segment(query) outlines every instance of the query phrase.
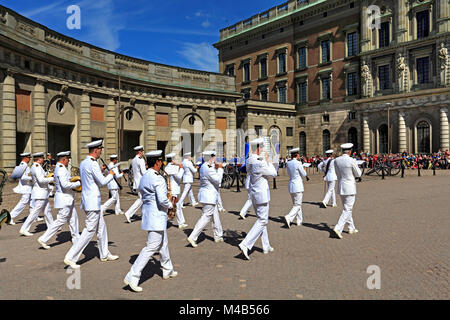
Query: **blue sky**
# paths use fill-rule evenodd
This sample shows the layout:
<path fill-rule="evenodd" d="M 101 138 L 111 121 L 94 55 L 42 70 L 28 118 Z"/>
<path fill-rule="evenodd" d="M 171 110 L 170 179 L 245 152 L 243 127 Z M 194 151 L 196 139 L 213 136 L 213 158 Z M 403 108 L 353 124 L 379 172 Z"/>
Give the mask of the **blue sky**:
<path fill-rule="evenodd" d="M 215 72 L 218 72 L 218 51 L 211 45 L 219 41 L 219 30 L 283 2 L 270 0 L 230 0 L 226 1 L 212 0 L 165 0 L 161 1 L 151 0 L 54 0 L 50 1 L 42 0 L 0 0 L 1 4 L 35 21 L 61 33 L 106 49 L 134 57 L 160 63 Z M 69 16 L 66 12 L 68 5 L 78 5 L 81 10 L 81 30 L 69 30 L 66 25 L 66 21 Z"/>

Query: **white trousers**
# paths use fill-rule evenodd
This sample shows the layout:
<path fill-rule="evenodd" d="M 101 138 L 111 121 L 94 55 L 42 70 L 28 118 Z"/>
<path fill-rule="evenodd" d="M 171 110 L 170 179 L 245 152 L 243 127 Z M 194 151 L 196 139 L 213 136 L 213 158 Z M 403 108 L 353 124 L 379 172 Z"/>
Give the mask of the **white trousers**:
<path fill-rule="evenodd" d="M 340 232 L 342 232 L 344 228 L 346 223 L 348 223 L 348 226 L 349 230 L 354 230 L 355 228 L 352 216 L 352 211 L 355 201 L 355 195 L 341 195 L 341 199 L 343 206 L 343 210 L 338 222 L 336 226 L 334 227 Z"/>
<path fill-rule="evenodd" d="M 106 258 L 110 253 L 108 249 L 108 240 L 107 229 L 105 221 L 103 215 L 100 214 L 100 211 L 87 211 L 86 214 L 85 227 L 81 235 L 77 241 L 73 244 L 71 248 L 67 253 L 64 258 L 77 263 L 83 251 L 96 233 L 98 242 L 98 247 L 101 259 Z"/>
<path fill-rule="evenodd" d="M 301 224 L 303 220 L 302 211 L 302 202 L 303 192 L 299 192 L 295 193 L 290 193 L 293 202 L 293 206 L 292 208 L 286 217 L 290 223 L 291 222 L 293 221 L 296 216 L 297 218 L 297 224 Z"/>
<path fill-rule="evenodd" d="M 168 239 L 166 230 L 162 231 L 149 231 L 146 245 L 141 251 L 138 257 L 132 266 L 127 276 L 130 282 L 137 285 L 141 276 L 142 271 L 145 267 L 149 261 L 152 256 L 157 252 L 159 252 L 160 258 L 160 263 L 163 270 L 163 277 L 168 275 L 173 271 L 173 266 L 170 257 L 168 246 Z"/>
<path fill-rule="evenodd" d="M 56 234 L 59 228 L 68 223 L 69 223 L 69 227 L 71 234 L 73 244 L 80 237 L 79 233 L 79 229 L 78 216 L 75 207 L 74 203 L 70 206 L 65 207 L 60 209 L 57 215 L 57 219 L 52 224 L 40 238 L 45 244 L 50 238 Z"/>
<path fill-rule="evenodd" d="M 125 215 L 129 217 L 130 218 L 140 209 L 143 203 L 142 198 L 141 192 L 138 189 L 138 198 L 126 212 Z"/>
<path fill-rule="evenodd" d="M 53 222 L 53 216 L 52 216 L 50 204 L 48 199 L 32 199 L 31 202 L 30 209 L 30 213 L 22 226 L 20 230 L 23 231 L 29 232 L 31 225 L 38 217 L 39 213 L 43 210 L 44 210 L 44 216 L 47 227 L 47 229 L 50 227 Z"/>
<path fill-rule="evenodd" d="M 192 188 L 192 187 L 191 183 L 188 183 L 184 184 L 184 189 L 182 194 L 178 202 L 179 203 L 182 205 L 183 205 L 185 199 L 188 194 L 189 194 L 190 202 L 191 204 L 196 203 L 196 202 Z"/>
<path fill-rule="evenodd" d="M 182 208 L 182 206 L 178 201 L 177 206 L 176 213 L 176 217 L 178 225 L 179 226 L 185 223 L 185 220 Z M 178 195 L 174 195 L 172 196 L 177 196 L 178 198 Z"/>
<path fill-rule="evenodd" d="M 252 203 L 257 216 L 257 220 L 245 238 L 241 243 L 250 250 L 252 249 L 257 239 L 261 236 L 262 244 L 264 252 L 270 250 L 270 245 L 269 241 L 267 228 L 269 212 L 269 203 L 261 204 L 256 204 L 252 199 Z"/>
<path fill-rule="evenodd" d="M 203 204 L 202 215 L 196 224 L 192 232 L 189 237 L 190 238 L 195 241 L 197 241 L 199 235 L 205 228 L 212 218 L 212 225 L 214 237 L 215 240 L 221 238 L 223 235 L 223 231 L 219 216 L 218 209 L 217 205 L 209 204 Z"/>
<path fill-rule="evenodd" d="M 110 198 L 102 205 L 103 209 L 103 211 L 106 211 L 111 205 L 115 204 L 115 213 L 118 214 L 121 212 L 119 190 L 115 189 L 109 190 L 111 193 L 111 198 Z"/>
<path fill-rule="evenodd" d="M 252 205 L 252 200 L 251 202 L 250 194 L 248 194 L 248 198 L 244 205 L 240 211 L 240 215 L 244 216 L 244 218 L 247 214 Z"/>
<path fill-rule="evenodd" d="M 31 194 L 22 194 L 22 195 L 19 201 L 11 212 L 10 214 L 12 219 L 16 218 L 25 208 L 30 202 Z M 31 206 L 30 209 L 31 211 Z"/>
<path fill-rule="evenodd" d="M 336 198 L 335 189 L 336 181 L 327 181 L 328 190 L 323 200 L 324 203 L 328 205 L 329 200 L 331 199 L 332 201 L 332 205 L 335 206 L 336 204 Z"/>
<path fill-rule="evenodd" d="M 218 204 L 217 204 L 219 209 L 224 209 L 220 193 L 220 192 L 219 190 L 218 197 Z"/>

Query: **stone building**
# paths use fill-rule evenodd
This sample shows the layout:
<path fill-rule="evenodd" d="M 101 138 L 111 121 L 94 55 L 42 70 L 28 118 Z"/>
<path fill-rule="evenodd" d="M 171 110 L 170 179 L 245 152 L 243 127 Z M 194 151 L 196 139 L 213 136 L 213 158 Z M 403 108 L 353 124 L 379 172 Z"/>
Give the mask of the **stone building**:
<path fill-rule="evenodd" d="M 132 147 L 142 145 L 148 150 L 161 149 L 166 153 L 176 150 L 178 155 L 191 150 L 197 157 L 206 145 L 223 151 L 230 158 L 235 152 L 235 137 L 225 135 L 226 129 L 236 129 L 236 99 L 241 97 L 235 91 L 234 78 L 225 75 L 158 64 L 122 55 L 84 43 L 58 33 L 30 20 L 7 8 L 0 5 L 0 167 L 10 172 L 17 162 L 17 155 L 23 152 L 55 152 L 71 150 L 73 163 L 76 167 L 88 152 L 83 145 L 95 139 L 105 139 L 105 158 L 112 154 L 118 153 L 122 162 L 134 157 Z M 224 141 L 214 145 L 216 137 L 211 133 L 207 138 L 202 134 L 209 129 L 216 129 L 223 134 Z M 120 133 L 123 128 L 123 143 L 119 142 Z M 119 143 L 124 147 L 121 151 Z"/>
<path fill-rule="evenodd" d="M 219 42 L 214 45 L 219 51 L 220 73 L 236 76 L 236 89 L 243 94 L 243 100 L 237 103 L 237 127 L 244 129 L 265 129 L 270 133 L 275 127 L 280 132 L 282 153 L 297 145 L 305 155 L 321 154 L 329 148 L 338 149 L 343 142 L 353 142 L 356 149 L 374 153 L 382 153 L 390 151 L 430 152 L 449 148 L 448 114 L 449 78 L 448 50 L 449 30 L 449 5 L 447 0 L 420 1 L 291 0 L 221 30 Z M 389 116 L 390 130 L 387 124 Z"/>

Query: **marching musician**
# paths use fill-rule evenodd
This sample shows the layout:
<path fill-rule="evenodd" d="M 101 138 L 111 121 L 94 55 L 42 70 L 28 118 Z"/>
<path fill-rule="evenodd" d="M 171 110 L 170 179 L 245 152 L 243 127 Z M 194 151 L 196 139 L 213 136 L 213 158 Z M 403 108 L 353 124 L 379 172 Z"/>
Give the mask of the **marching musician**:
<path fill-rule="evenodd" d="M 257 220 L 254 225 L 245 238 L 238 246 L 246 258 L 250 260 L 248 253 L 252 248 L 257 239 L 261 236 L 264 255 L 274 250 L 270 245 L 268 236 L 267 227 L 269 212 L 270 192 L 268 180 L 268 177 L 273 177 L 274 179 L 277 175 L 277 171 L 269 159 L 269 155 L 265 151 L 265 158 L 261 155 L 264 145 L 264 138 L 259 138 L 249 142 L 253 150 L 254 148 L 254 153 L 258 157 L 251 157 L 247 163 L 247 172 L 250 176 L 249 187 L 249 191 L 254 209 L 257 216 Z"/>
<path fill-rule="evenodd" d="M 140 181 L 139 190 L 142 195 L 143 202 L 142 215 L 142 229 L 148 232 L 147 242 L 145 247 L 141 251 L 138 257 L 124 279 L 124 283 L 129 286 L 134 292 L 141 292 L 143 288 L 138 286 L 142 271 L 155 253 L 159 251 L 161 266 L 163 270 L 163 279 L 169 279 L 177 276 L 178 272 L 174 271 L 169 252 L 167 230 L 168 210 L 173 208 L 173 204 L 169 201 L 166 180 L 159 174 L 162 164 L 162 150 L 158 150 L 146 154 L 147 162 L 149 168 Z"/>
<path fill-rule="evenodd" d="M 223 232 L 219 216 L 218 207 L 218 202 L 219 186 L 223 176 L 223 167 L 222 163 L 216 164 L 216 157 L 214 151 L 206 151 L 202 153 L 207 162 L 203 164 L 200 170 L 200 187 L 198 197 L 199 202 L 203 204 L 202 211 L 202 215 L 196 224 L 192 232 L 187 239 L 190 244 L 194 247 L 198 246 L 196 242 L 199 235 L 205 228 L 208 223 L 209 223 L 213 217 L 212 225 L 215 242 L 223 242 Z"/>
<path fill-rule="evenodd" d="M 47 153 L 47 159 L 45 159 L 43 164 L 42 166 L 44 169 L 46 175 L 47 175 L 51 172 L 53 172 L 56 165 L 56 161 L 53 158 L 51 153 Z M 50 184 L 48 185 L 49 189 L 49 196 L 51 199 L 54 195 L 53 192 L 55 188 L 53 185 Z"/>
<path fill-rule="evenodd" d="M 239 215 L 241 219 L 245 220 L 248 212 L 252 206 L 252 202 L 249 191 L 250 185 L 250 175 L 248 172 L 248 168 L 247 164 L 249 160 L 247 160 L 251 157 L 255 157 L 257 155 L 253 154 L 251 154 L 246 156 L 246 168 L 247 172 L 246 179 L 244 185 L 245 189 L 246 189 L 248 194 L 248 198 L 244 205 L 241 209 Z M 248 137 L 246 137 L 246 145 L 248 145 Z"/>
<path fill-rule="evenodd" d="M 98 140 L 87 144 L 86 146 L 89 150 L 89 155 L 80 163 L 80 172 L 82 189 L 81 200 L 81 207 L 86 213 L 85 227 L 80 237 L 72 246 L 65 256 L 64 263 L 75 269 L 81 266 L 76 264 L 83 251 L 96 233 L 98 240 L 98 247 L 100 258 L 102 262 L 117 260 L 119 257 L 116 255 L 112 255 L 108 249 L 108 239 L 106 223 L 102 214 L 100 214 L 101 208 L 101 198 L 100 187 L 107 185 L 114 177 L 114 170 L 109 170 L 108 176 L 104 177 L 97 161 L 100 157 L 103 148 L 102 144 L 104 140 Z M 107 167 L 103 166 L 103 171 Z"/>
<path fill-rule="evenodd" d="M 325 196 L 322 202 L 323 207 L 326 208 L 331 198 L 332 203 L 332 207 L 337 207 L 336 200 L 335 190 L 335 186 L 337 179 L 334 166 L 334 158 L 333 154 L 334 150 L 327 150 L 326 153 L 327 159 L 326 159 L 318 165 L 318 169 L 320 170 L 325 174 L 324 179 L 326 183 L 328 188 Z"/>
<path fill-rule="evenodd" d="M 177 206 L 179 206 L 183 207 L 184 199 L 186 198 L 187 194 L 189 194 L 190 200 L 191 205 L 194 206 L 198 205 L 198 202 L 196 202 L 192 188 L 193 178 L 193 174 L 197 173 L 197 169 L 193 164 L 191 160 L 191 152 L 189 152 L 184 154 L 184 159 L 182 163 L 184 170 L 183 179 L 184 189 L 182 194 L 177 204 Z"/>
<path fill-rule="evenodd" d="M 101 207 L 101 214 L 103 214 L 110 206 L 115 204 L 115 215 L 124 214 L 121 209 L 120 202 L 119 187 L 116 181 L 113 179 L 107 186 L 111 194 L 111 198 L 108 199 Z M 110 162 L 108 166 L 108 169 L 113 171 L 117 180 L 123 177 L 123 173 L 119 172 L 118 164 L 119 166 L 118 160 L 118 156 L 114 154 L 110 156 Z"/>
<path fill-rule="evenodd" d="M 343 210 L 339 220 L 333 230 L 341 240 L 342 238 L 342 232 L 346 224 L 348 223 L 349 233 L 354 234 L 358 232 L 358 231 L 355 227 L 352 216 L 352 210 L 355 202 L 356 194 L 356 186 L 355 177 L 357 178 L 361 177 L 362 173 L 356 162 L 356 159 L 350 157 L 352 151 L 353 145 L 352 143 L 347 143 L 340 146 L 343 152 L 343 155 L 335 159 L 334 164 L 338 182 L 338 191 L 341 197 L 343 206 Z"/>
<path fill-rule="evenodd" d="M 44 153 L 42 152 L 32 154 L 34 162 L 30 169 L 30 173 L 32 178 L 33 186 L 31 194 L 31 206 L 30 213 L 20 230 L 20 234 L 27 236 L 32 236 L 33 234 L 29 232 L 32 223 L 37 219 L 40 212 L 44 210 L 45 221 L 48 229 L 53 222 L 53 218 L 49 201 L 49 189 L 48 184 L 54 181 L 54 177 L 46 177 L 44 169 L 42 167 L 44 160 Z"/>
<path fill-rule="evenodd" d="M 288 162 L 286 166 L 289 177 L 289 181 L 288 188 L 290 194 L 293 202 L 293 206 L 289 213 L 284 217 L 288 228 L 290 228 L 290 224 L 293 222 L 294 218 L 297 218 L 297 225 L 300 226 L 303 220 L 302 207 L 301 209 L 304 189 L 303 181 L 302 178 L 307 178 L 307 174 L 300 159 L 299 148 L 294 149 L 290 150 L 291 158 Z"/>
<path fill-rule="evenodd" d="M 142 204 L 142 196 L 138 188 L 140 181 L 142 177 L 146 172 L 145 161 L 143 158 L 144 150 L 143 146 L 138 146 L 134 148 L 134 150 L 136 155 L 132 161 L 131 165 L 133 173 L 133 188 L 138 192 L 138 198 L 132 205 L 125 213 L 126 221 L 131 224 L 131 217 L 141 208 Z"/>
<path fill-rule="evenodd" d="M 11 218 L 8 224 L 11 225 L 15 225 L 15 222 L 12 220 L 15 218 L 24 210 L 26 206 L 30 204 L 30 200 L 32 188 L 33 185 L 29 167 L 28 166 L 30 159 L 31 153 L 23 153 L 19 155 L 22 159 L 20 165 L 16 166 L 11 175 L 11 178 L 15 179 L 19 179 L 18 185 L 12 190 L 16 193 L 21 194 L 21 197 L 19 201 L 11 212 L 10 214 Z"/>
<path fill-rule="evenodd" d="M 72 178 L 67 168 L 70 156 L 70 151 L 57 153 L 58 161 L 54 171 L 54 179 L 56 190 L 54 201 L 54 208 L 59 210 L 57 218 L 41 237 L 38 238 L 38 243 L 45 249 L 50 249 L 46 242 L 65 224 L 69 222 L 69 227 L 71 234 L 73 244 L 79 238 L 78 217 L 74 201 L 74 189 L 81 186 L 81 181 L 71 182 Z"/>
<path fill-rule="evenodd" d="M 177 165 L 174 161 L 176 155 L 175 153 L 171 153 L 166 156 L 167 164 L 165 168 L 166 173 L 169 175 L 171 190 L 171 195 L 177 197 L 181 194 L 181 190 L 180 186 L 184 172 L 183 165 L 181 164 Z M 177 205 L 176 212 L 176 216 L 179 229 L 184 229 L 189 226 L 185 222 L 184 213 L 183 215 L 182 207 Z"/>

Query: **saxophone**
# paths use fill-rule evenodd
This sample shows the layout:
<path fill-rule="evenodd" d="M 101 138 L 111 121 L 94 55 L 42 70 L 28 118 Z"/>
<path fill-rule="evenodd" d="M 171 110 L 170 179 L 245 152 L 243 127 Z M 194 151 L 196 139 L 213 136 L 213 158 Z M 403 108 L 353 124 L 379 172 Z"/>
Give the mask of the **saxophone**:
<path fill-rule="evenodd" d="M 176 209 L 177 203 L 177 198 L 176 196 L 172 196 L 171 191 L 170 177 L 167 173 L 167 172 L 161 169 L 161 172 L 164 177 L 166 180 L 168 193 L 167 194 L 169 200 L 172 204 L 173 208 L 168 210 L 168 217 L 171 221 L 172 220 L 175 218 L 177 207 Z"/>

